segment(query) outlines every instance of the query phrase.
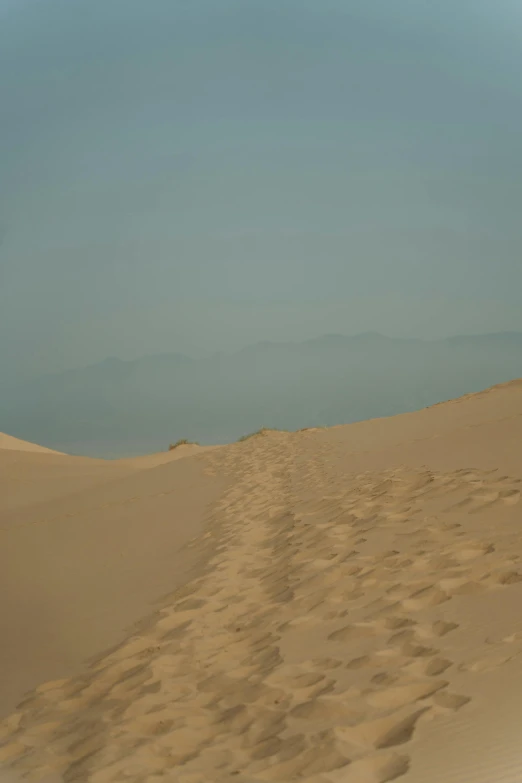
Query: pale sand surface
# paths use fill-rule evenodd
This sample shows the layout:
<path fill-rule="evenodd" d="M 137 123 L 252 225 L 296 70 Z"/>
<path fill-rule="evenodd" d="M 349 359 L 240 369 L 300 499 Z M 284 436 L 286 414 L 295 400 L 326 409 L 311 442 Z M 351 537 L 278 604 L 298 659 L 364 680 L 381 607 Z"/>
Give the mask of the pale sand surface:
<path fill-rule="evenodd" d="M 83 659 L 118 640 L 130 624 L 151 610 L 151 603 L 183 581 L 197 554 L 184 551 L 183 546 L 202 530 L 207 506 L 220 490 L 223 481 L 206 476 L 196 457 L 139 470 L 104 461 L 37 455 L 47 463 L 34 464 L 33 455 L 23 455 L 8 473 L 3 472 L 1 486 L 9 487 L 9 477 L 16 466 L 19 483 L 14 482 L 16 492 L 0 493 L 0 683 L 0 715 L 13 708 L 24 692 L 46 679 L 74 672 Z M 38 479 L 39 468 L 51 486 L 52 492 L 44 494 L 44 485 Z M 21 481 L 24 465 L 27 469 L 26 481 Z M 24 504 L 20 503 L 25 491 L 28 496 Z"/>
<path fill-rule="evenodd" d="M 0 513 L 46 501 L 89 488 L 116 478 L 131 475 L 134 471 L 131 465 L 99 460 L 25 451 L 6 450 L 0 449 Z"/>
<path fill-rule="evenodd" d="M 172 782 L 179 783 L 237 782 L 380 783 L 396 779 L 411 783 L 513 783 L 522 779 L 521 723 L 522 651 L 522 382 L 516 382 L 404 416 L 294 434 L 270 432 L 238 444 L 193 454 L 152 467 L 112 464 L 132 473 L 104 480 L 93 464 L 90 486 L 14 509 L 6 516 L 1 545 L 10 595 L 1 622 L 4 711 L 11 710 L 25 689 L 37 686 L 0 725 L 0 758 L 13 780 L 33 774 L 35 780 Z M 150 601 L 172 590 L 151 614 Z M 97 652 L 98 656 L 82 668 L 80 660 Z M 127 635 L 124 628 L 139 617 L 143 618 Z"/>
<path fill-rule="evenodd" d="M 28 448 L 33 444 L 26 444 L 26 449 L 16 449 L 11 446 L 4 449 L 2 445 L 8 437 L 0 432 L 0 512 L 17 507 L 30 505 L 34 503 L 52 499 L 132 474 L 136 471 L 151 468 L 189 456 L 201 454 L 217 447 L 209 446 L 184 445 L 170 451 L 117 460 L 108 460 L 73 457 L 55 452 Z M 11 437 L 8 442 L 21 442 Z"/>
<path fill-rule="evenodd" d="M 56 454 L 60 453 L 39 445 L 22 440 L 19 439 L 4 433 L 0 433 L 0 449 L 6 450 L 23 451 L 27 451 L 35 453 L 39 453 Z"/>
<path fill-rule="evenodd" d="M 136 457 L 121 459 L 116 462 L 121 466 L 128 467 L 135 469 L 142 469 L 149 468 L 190 456 L 198 455 L 221 447 L 217 446 L 202 446 L 195 444 L 183 444 L 170 451 L 160 452 Z"/>

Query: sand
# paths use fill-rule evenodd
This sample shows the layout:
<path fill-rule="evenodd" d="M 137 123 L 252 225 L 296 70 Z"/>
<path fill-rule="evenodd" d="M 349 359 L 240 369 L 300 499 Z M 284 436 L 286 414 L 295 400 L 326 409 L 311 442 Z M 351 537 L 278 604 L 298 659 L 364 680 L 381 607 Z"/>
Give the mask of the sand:
<path fill-rule="evenodd" d="M 82 660 L 118 640 L 127 627 L 151 609 L 151 603 L 177 586 L 197 559 L 198 554 L 184 551 L 182 547 L 202 530 L 207 506 L 220 490 L 223 480 L 206 476 L 198 460 L 170 459 L 161 465 L 161 456 L 129 461 L 116 462 L 17 452 L 0 452 L 1 481 L 0 486 L 0 586 L 2 601 L 0 624 L 0 716 L 13 708 L 24 692 L 47 679 L 76 671 Z"/>
<path fill-rule="evenodd" d="M 45 447 L 19 439 L 4 433 L 0 433 L 0 449 L 5 450 L 22 451 L 26 452 L 27 451 L 35 453 L 59 454 L 59 452 L 54 451 Z"/>
<path fill-rule="evenodd" d="M 0 760 L 8 780 L 123 781 L 192 783 L 227 782 L 385 783 L 395 779 L 410 783 L 513 783 L 522 779 L 519 690 L 522 685 L 522 504 L 522 382 L 518 381 L 411 414 L 350 425 L 292 433 L 269 432 L 231 446 L 108 463 L 61 456 L 24 454 L 32 502 L 13 501 L 2 522 L 2 595 L 8 595 L 0 620 L 1 655 Z M 23 481 L 24 460 L 17 463 L 17 481 Z"/>

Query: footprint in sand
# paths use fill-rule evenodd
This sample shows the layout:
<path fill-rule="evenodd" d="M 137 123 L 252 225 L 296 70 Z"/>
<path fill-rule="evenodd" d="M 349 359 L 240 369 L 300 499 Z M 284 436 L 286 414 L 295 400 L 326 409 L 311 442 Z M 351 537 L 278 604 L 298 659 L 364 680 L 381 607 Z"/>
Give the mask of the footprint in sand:
<path fill-rule="evenodd" d="M 520 491 L 513 489 L 506 490 L 501 490 L 499 493 L 499 499 L 506 505 L 514 505 L 518 503 L 520 499 Z"/>
<path fill-rule="evenodd" d="M 470 697 L 464 695 L 456 694 L 445 691 L 440 692 L 435 694 L 432 700 L 433 704 L 446 710 L 456 711 L 460 709 L 471 701 Z"/>
<path fill-rule="evenodd" d="M 390 752 L 383 752 L 354 761 L 348 768 L 340 770 L 339 772 L 323 776 L 323 780 L 329 783 L 389 783 L 405 774 L 408 770 L 410 765 L 408 756 Z"/>
<path fill-rule="evenodd" d="M 408 611 L 417 611 L 427 607 L 436 606 L 449 600 L 448 594 L 437 585 L 430 585 L 410 593 L 410 596 L 402 601 L 402 607 Z"/>
<path fill-rule="evenodd" d="M 382 689 L 366 694 L 366 701 L 371 706 L 380 709 L 396 709 L 416 702 L 431 696 L 448 685 L 448 681 L 431 679 L 424 682 L 413 682 L 408 684 Z"/>
<path fill-rule="evenodd" d="M 449 622 L 443 620 L 439 620 L 429 625 L 419 625 L 416 630 L 416 633 L 419 639 L 429 639 L 442 637 L 455 630 L 459 627 L 457 623 Z"/>
<path fill-rule="evenodd" d="M 332 722 L 349 725 L 354 725 L 360 722 L 364 716 L 361 712 L 348 707 L 337 697 L 331 697 L 326 696 L 299 703 L 290 710 L 289 715 L 294 718 L 304 720 L 316 720 Z"/>
<path fill-rule="evenodd" d="M 375 636 L 375 628 L 370 624 L 354 624 L 345 626 L 329 634 L 328 640 L 334 642 L 346 642 Z"/>
<path fill-rule="evenodd" d="M 504 569 L 500 569 L 489 574 L 489 576 L 484 580 L 494 585 L 501 585 L 508 586 L 522 581 L 522 574 L 513 569 L 506 568 Z"/>
<path fill-rule="evenodd" d="M 403 744 L 409 741 L 414 733 L 415 727 L 420 717 L 429 709 L 428 705 L 413 710 L 399 711 L 385 717 L 369 720 L 352 727 L 336 726 L 335 732 L 339 739 L 349 744 L 368 749 L 378 749 L 387 748 Z"/>
<path fill-rule="evenodd" d="M 437 676 L 443 673 L 453 665 L 453 662 L 448 659 L 441 657 L 435 657 L 431 659 L 418 659 L 413 661 L 405 666 L 404 670 L 418 676 Z"/>
<path fill-rule="evenodd" d="M 473 659 L 470 661 L 460 664 L 458 668 L 461 671 L 479 673 L 495 670 L 512 660 L 514 656 L 500 653 L 500 654 Z"/>

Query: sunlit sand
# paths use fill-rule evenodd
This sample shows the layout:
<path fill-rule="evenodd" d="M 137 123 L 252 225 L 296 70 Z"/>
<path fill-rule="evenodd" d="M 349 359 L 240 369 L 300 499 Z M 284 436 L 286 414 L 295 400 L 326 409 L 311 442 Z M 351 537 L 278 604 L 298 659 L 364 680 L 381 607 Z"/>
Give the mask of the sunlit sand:
<path fill-rule="evenodd" d="M 384 783 L 396 779 L 409 783 L 513 783 L 522 779 L 520 740 L 522 669 L 522 503 L 522 381 L 517 381 L 400 417 L 295 433 L 266 431 L 241 443 L 208 449 L 189 446 L 159 455 L 107 462 L 16 448 L 6 435 L 0 440 L 2 475 L 2 587 L 0 691 L 0 760 L 8 780 L 117 781 L 196 783 L 228 782 Z"/>

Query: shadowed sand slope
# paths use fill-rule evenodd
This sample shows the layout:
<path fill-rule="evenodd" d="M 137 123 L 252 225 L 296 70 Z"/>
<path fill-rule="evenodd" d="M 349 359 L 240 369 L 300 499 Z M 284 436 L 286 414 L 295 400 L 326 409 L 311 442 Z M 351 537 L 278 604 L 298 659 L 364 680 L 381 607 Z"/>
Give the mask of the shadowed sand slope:
<path fill-rule="evenodd" d="M 522 684 L 522 571 L 521 496 L 522 385 L 517 382 L 411 414 L 298 434 L 268 432 L 247 441 L 155 467 L 13 512 L 3 532 L 11 599 L 1 636 L 9 641 L 2 661 L 10 707 L 21 687 L 36 687 L 1 724 L 0 760 L 11 774 L 105 783 L 116 781 L 229 782 L 384 783 L 398 778 L 406 782 L 513 783 L 522 779 L 519 729 L 522 711 L 517 694 Z M 146 601 L 169 591 L 151 615 Z M 139 615 L 142 619 L 127 636 L 122 629 Z M 190 572 L 180 573 L 185 559 L 196 565 Z M 79 659 L 98 651 L 80 671 Z M 118 645 L 103 652 L 110 635 Z"/>
<path fill-rule="evenodd" d="M 119 463 L 47 453 L 0 450 L 0 514 L 20 508 L 59 498 L 135 472 L 131 465 L 123 465 Z"/>
<path fill-rule="evenodd" d="M 2 598 L 0 621 L 0 711 L 13 708 L 24 692 L 44 679 L 73 672 L 84 658 L 115 642 L 127 626 L 151 609 L 151 602 L 177 585 L 194 560 L 182 546 L 201 531 L 207 507 L 217 491 L 220 482 L 205 473 L 196 457 L 139 470 L 112 462 L 38 454 L 39 463 L 24 456 L 3 475 L 2 483 L 9 486 L 15 467 L 19 481 L 0 505 L 0 587 Z M 26 491 L 33 498 L 24 504 L 20 501 Z M 52 488 L 44 494 L 46 480 Z"/>
<path fill-rule="evenodd" d="M 114 461 L 69 456 L 49 451 L 30 450 L 0 449 L 0 512 L 61 497 L 105 483 L 115 479 L 133 474 L 138 471 L 157 467 L 190 456 L 195 456 L 217 447 L 188 444 L 171 451 Z"/>

